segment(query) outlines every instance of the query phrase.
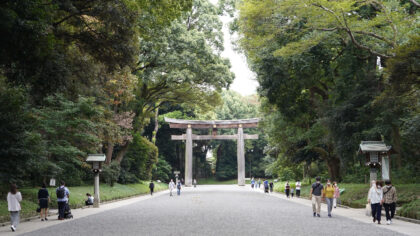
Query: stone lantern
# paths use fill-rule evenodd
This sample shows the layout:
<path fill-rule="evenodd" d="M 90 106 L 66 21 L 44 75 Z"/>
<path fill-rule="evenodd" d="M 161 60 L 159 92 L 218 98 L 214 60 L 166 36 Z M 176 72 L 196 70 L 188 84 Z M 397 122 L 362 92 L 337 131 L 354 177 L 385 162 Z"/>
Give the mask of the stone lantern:
<path fill-rule="evenodd" d="M 102 164 L 105 160 L 106 158 L 105 154 L 90 154 L 86 160 L 86 162 L 91 162 L 92 164 L 92 170 L 94 173 L 94 201 L 93 206 L 97 208 L 98 207 L 99 207 L 100 200 L 99 187 L 99 174 L 101 171 Z"/>
<path fill-rule="evenodd" d="M 362 141 L 359 146 L 359 153 L 364 154 L 366 158 L 365 165 L 370 167 L 370 181 L 377 180 L 377 171 L 380 167 L 382 171 L 382 180 L 390 180 L 390 155 L 392 150 L 392 146 L 387 146 L 384 142 L 380 141 Z"/>

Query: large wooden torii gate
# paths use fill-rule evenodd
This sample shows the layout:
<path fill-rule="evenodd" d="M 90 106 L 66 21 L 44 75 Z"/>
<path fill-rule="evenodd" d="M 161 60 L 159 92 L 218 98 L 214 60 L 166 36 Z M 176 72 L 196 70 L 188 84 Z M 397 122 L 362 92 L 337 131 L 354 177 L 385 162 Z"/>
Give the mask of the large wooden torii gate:
<path fill-rule="evenodd" d="M 170 128 L 186 129 L 186 134 L 178 135 L 171 135 L 172 140 L 186 140 L 185 161 L 185 186 L 192 186 L 192 140 L 237 140 L 237 153 L 238 175 L 238 185 L 242 186 L 245 185 L 245 166 L 244 143 L 244 139 L 258 139 L 258 135 L 243 134 L 243 128 L 254 128 L 258 126 L 259 119 L 257 118 L 237 120 L 215 120 L 211 121 L 201 120 L 189 120 L 173 119 L 165 117 L 165 121 L 170 124 Z M 217 135 L 217 128 L 233 128 L 238 129 L 238 134 L 232 135 Z M 212 135 L 192 135 L 192 128 L 201 129 L 212 129 Z"/>

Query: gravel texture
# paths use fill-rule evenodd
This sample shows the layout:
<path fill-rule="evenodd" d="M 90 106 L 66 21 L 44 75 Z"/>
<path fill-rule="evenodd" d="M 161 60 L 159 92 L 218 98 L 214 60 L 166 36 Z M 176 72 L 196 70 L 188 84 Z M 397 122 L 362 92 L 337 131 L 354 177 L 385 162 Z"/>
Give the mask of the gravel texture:
<path fill-rule="evenodd" d="M 220 188 L 214 187 L 200 187 L 188 189 L 178 196 L 169 197 L 169 194 L 138 202 L 126 206 L 81 218 L 75 218 L 64 223 L 28 233 L 23 235 L 40 235 L 44 236 L 69 235 L 175 235 L 179 236 L 188 235 L 288 235 L 294 236 L 299 235 L 338 235 L 342 236 L 347 235 L 402 235 L 384 228 L 338 216 L 331 218 L 326 217 L 324 210 L 321 218 L 313 218 L 312 209 L 300 204 L 277 198 L 264 194 L 247 190 L 236 186 Z"/>

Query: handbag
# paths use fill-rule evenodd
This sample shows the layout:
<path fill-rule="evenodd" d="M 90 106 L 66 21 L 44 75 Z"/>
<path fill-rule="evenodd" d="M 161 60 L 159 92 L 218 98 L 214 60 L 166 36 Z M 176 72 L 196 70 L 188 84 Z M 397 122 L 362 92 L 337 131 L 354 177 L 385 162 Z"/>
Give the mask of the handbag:
<path fill-rule="evenodd" d="M 41 209 L 40 207 L 37 207 L 36 212 L 40 213 Z"/>
<path fill-rule="evenodd" d="M 371 216 L 372 212 L 370 204 L 368 204 L 370 203 L 366 204 L 366 208 L 364 209 L 366 209 L 365 212 L 366 216 Z"/>

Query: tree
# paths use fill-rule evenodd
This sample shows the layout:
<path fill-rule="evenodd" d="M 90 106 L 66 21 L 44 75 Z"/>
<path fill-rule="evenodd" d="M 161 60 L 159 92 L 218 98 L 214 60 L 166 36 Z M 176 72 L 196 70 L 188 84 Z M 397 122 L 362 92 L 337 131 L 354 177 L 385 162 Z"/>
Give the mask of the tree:
<path fill-rule="evenodd" d="M 138 83 L 135 91 L 136 99 L 132 104 L 132 110 L 135 111 L 134 124 L 135 129 L 142 130 L 154 117 L 156 124 L 160 107 L 179 104 L 192 107 L 198 106 L 203 107 L 210 107 L 218 102 L 218 91 L 229 86 L 235 76 L 229 71 L 230 65 L 229 60 L 221 58 L 220 53 L 222 49 L 222 33 L 217 8 L 206 0 L 198 0 L 193 3 L 192 10 L 183 14 L 168 27 L 163 29 L 158 28 L 150 30 L 153 37 L 140 38 L 140 52 L 137 67 L 134 72 L 138 79 Z M 120 146 L 120 152 L 116 155 L 116 159 L 122 159 L 128 149 L 128 142 Z M 156 136 L 159 126 L 155 126 L 154 134 L 152 138 Z"/>

